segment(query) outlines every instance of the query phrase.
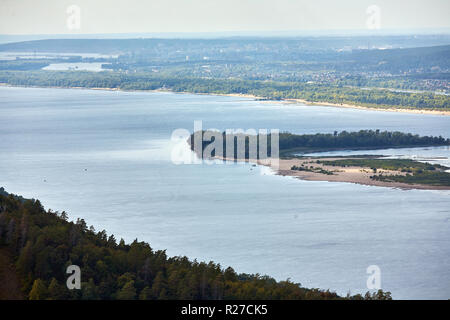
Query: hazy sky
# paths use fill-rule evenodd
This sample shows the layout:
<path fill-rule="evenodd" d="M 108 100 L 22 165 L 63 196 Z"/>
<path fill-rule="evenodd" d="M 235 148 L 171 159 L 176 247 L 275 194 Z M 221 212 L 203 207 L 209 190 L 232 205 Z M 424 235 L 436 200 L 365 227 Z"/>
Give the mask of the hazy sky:
<path fill-rule="evenodd" d="M 109 33 L 188 32 L 252 31 L 309 30 L 366 29 L 370 14 L 366 12 L 369 5 L 376 5 L 380 10 L 377 24 L 381 29 L 430 28 L 450 28 L 450 0 L 283 0 L 71 0 L 0 0 L 0 34 L 49 34 L 72 33 Z M 72 5 L 76 5 L 75 10 L 67 13 L 67 8 Z M 81 10 L 77 21 L 77 8 Z"/>

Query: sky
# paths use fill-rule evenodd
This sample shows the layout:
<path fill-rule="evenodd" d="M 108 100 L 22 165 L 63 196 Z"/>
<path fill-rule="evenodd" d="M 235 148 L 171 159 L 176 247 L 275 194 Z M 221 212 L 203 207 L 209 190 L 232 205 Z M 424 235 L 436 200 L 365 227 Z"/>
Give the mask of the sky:
<path fill-rule="evenodd" d="M 94 0 L 0 0 L 0 34 L 77 34 L 195 32 L 277 31 L 306 30 L 362 30 L 366 29 L 385 30 L 435 28 L 450 28 L 450 0 L 273 0 Z"/>

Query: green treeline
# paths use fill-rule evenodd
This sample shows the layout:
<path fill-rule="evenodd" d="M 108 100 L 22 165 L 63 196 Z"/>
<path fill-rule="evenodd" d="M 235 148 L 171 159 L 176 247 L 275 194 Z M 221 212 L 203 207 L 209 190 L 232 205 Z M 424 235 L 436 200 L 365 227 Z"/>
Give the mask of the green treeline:
<path fill-rule="evenodd" d="M 390 182 L 397 182 L 409 184 L 422 184 L 438 186 L 450 186 L 450 173 L 438 171 L 422 170 L 416 170 L 412 173 L 408 173 L 405 175 L 375 175 L 371 177 L 374 181 L 375 180 Z"/>
<path fill-rule="evenodd" d="M 13 258 L 21 284 L 24 297 L 30 299 L 341 299 L 336 293 L 315 289 L 307 289 L 288 280 L 278 282 L 267 276 L 238 274 L 230 267 L 223 269 L 219 264 L 191 261 L 186 257 L 167 257 L 165 251 L 154 251 L 148 243 L 135 241 L 127 245 L 123 240 L 117 241 L 113 235 L 108 236 L 105 231 L 95 232 L 93 227 L 88 228 L 84 220 L 79 218 L 76 222 L 68 222 L 66 212 L 59 213 L 44 210 L 39 200 L 28 200 L 8 194 L 0 187 L 0 250 L 7 250 Z M 68 290 L 65 284 L 67 279 L 66 268 L 70 265 L 78 265 L 81 269 L 81 290 Z M 371 295 L 346 297 L 352 299 L 390 299 L 390 293 L 380 292 Z"/>
<path fill-rule="evenodd" d="M 354 166 L 361 167 L 365 167 L 388 170 L 399 170 L 403 172 L 412 172 L 415 170 L 428 170 L 432 171 L 449 169 L 445 167 L 438 164 L 433 164 L 420 162 L 409 159 L 390 159 L 368 158 L 352 158 L 350 159 L 328 160 L 317 160 L 316 163 L 331 166 L 347 167 Z"/>
<path fill-rule="evenodd" d="M 322 151 L 337 149 L 375 149 L 395 147 L 434 146 L 450 145 L 450 139 L 446 139 L 442 137 L 424 136 L 415 135 L 410 133 L 395 132 L 375 130 L 362 130 L 355 132 L 349 132 L 345 131 L 339 132 L 336 131 L 332 134 L 321 134 L 323 133 L 299 135 L 288 133 L 281 133 L 279 138 L 280 144 L 280 153 L 288 151 L 302 150 L 307 151 L 313 150 Z"/>
<path fill-rule="evenodd" d="M 375 174 L 381 169 L 386 170 L 399 171 L 405 174 L 387 175 L 382 173 L 371 176 L 370 178 L 374 180 L 390 182 L 398 182 L 410 184 L 420 184 L 440 186 L 450 186 L 450 173 L 446 172 L 447 167 L 436 164 L 425 163 L 407 159 L 384 159 L 362 158 L 354 158 L 352 159 L 326 160 L 317 160 L 316 163 L 328 166 L 348 167 L 349 166 L 366 167 L 371 168 Z"/>
<path fill-rule="evenodd" d="M 345 131 L 326 134 L 322 133 L 312 134 L 294 134 L 286 132 L 279 133 L 279 156 L 289 156 L 295 153 L 319 152 L 335 150 L 375 149 L 426 146 L 439 146 L 450 145 L 450 139 L 446 139 L 442 137 L 424 136 L 414 135 L 410 133 L 394 132 L 375 130 L 362 130 L 355 132 L 349 132 Z M 222 136 L 223 147 L 222 148 L 223 156 L 227 158 L 226 149 L 226 145 L 227 141 L 233 141 L 234 147 L 234 155 L 228 158 L 238 159 L 239 136 L 245 143 L 245 159 L 249 159 L 250 135 L 241 134 L 231 135 L 224 133 L 210 131 L 209 134 Z M 271 136 L 269 133 L 266 138 L 262 135 L 258 135 L 256 141 L 256 150 L 259 158 L 259 142 L 264 143 L 267 141 L 267 155 L 271 157 Z M 203 152 L 207 146 L 215 142 L 215 138 L 208 139 L 204 138 L 207 131 L 203 131 L 196 134 L 201 134 L 202 146 Z M 191 149 L 195 151 L 195 133 L 190 136 L 189 142 Z M 212 148 L 211 156 L 216 156 L 216 150 Z"/>
<path fill-rule="evenodd" d="M 397 92 L 381 89 L 367 89 L 331 84 L 318 84 L 303 82 L 292 82 L 249 80 L 227 79 L 196 77 L 157 76 L 147 72 L 136 73 L 114 72 L 102 72 L 44 71 L 0 71 L 0 82 L 11 85 L 34 86 L 76 87 L 95 88 L 111 88 L 127 90 L 149 90 L 164 89 L 176 92 L 206 93 L 213 94 L 248 94 L 273 100 L 290 99 L 302 99 L 312 102 L 324 102 L 340 104 L 354 104 L 377 108 L 396 107 L 416 109 L 443 110 L 450 110 L 450 96 L 424 92 Z"/>
<path fill-rule="evenodd" d="M 295 166 L 295 165 L 291 167 L 291 170 L 298 171 L 302 171 L 318 173 L 328 175 L 334 175 L 334 172 L 321 168 L 310 166 L 309 167 L 302 164 L 301 166 Z"/>

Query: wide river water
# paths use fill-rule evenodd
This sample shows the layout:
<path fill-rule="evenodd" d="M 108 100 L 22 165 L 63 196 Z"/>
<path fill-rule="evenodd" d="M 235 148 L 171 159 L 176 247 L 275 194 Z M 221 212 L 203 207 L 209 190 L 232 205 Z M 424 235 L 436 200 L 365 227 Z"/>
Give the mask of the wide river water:
<path fill-rule="evenodd" d="M 238 272 L 267 274 L 281 280 L 288 278 L 305 286 L 332 290 L 341 294 L 366 292 L 367 267 L 375 264 L 381 269 L 381 286 L 396 298 L 450 298 L 450 191 L 403 190 L 343 183 L 312 182 L 273 175 L 269 170 L 245 164 L 219 165 L 174 165 L 170 159 L 172 144 L 170 139 L 173 129 L 182 128 L 192 131 L 194 120 L 203 120 L 203 129 L 262 128 L 301 133 L 331 132 L 338 130 L 382 129 L 450 137 L 450 117 L 427 115 L 265 103 L 234 97 L 164 93 L 0 87 L 0 185 L 10 192 L 40 199 L 46 208 L 68 212 L 71 219 L 84 218 L 89 224 L 130 241 L 136 238 L 149 242 L 154 249 L 167 249 L 168 255 L 185 255 L 192 259 L 219 262 L 223 267 L 232 266 Z M 449 147 L 380 151 L 376 153 L 437 158 L 437 162 L 448 163 Z"/>

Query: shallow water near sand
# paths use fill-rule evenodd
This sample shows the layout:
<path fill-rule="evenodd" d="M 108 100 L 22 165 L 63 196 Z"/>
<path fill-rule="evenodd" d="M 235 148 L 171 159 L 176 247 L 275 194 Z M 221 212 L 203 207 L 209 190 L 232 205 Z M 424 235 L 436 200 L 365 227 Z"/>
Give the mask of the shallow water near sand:
<path fill-rule="evenodd" d="M 376 264 L 381 268 L 381 288 L 392 292 L 394 298 L 450 298 L 450 191 L 400 190 L 343 183 L 313 182 L 273 175 L 268 169 L 240 163 L 228 165 L 175 165 L 170 160 L 171 147 L 170 136 L 175 128 L 184 128 L 193 131 L 193 120 L 202 120 L 204 128 L 278 129 L 298 133 L 332 132 L 338 130 L 382 129 L 450 137 L 450 117 L 427 115 L 261 103 L 244 98 L 181 94 L 62 89 L 15 88 L 0 87 L 0 185 L 10 192 L 40 199 L 46 208 L 68 212 L 72 220 L 80 216 L 99 230 L 103 229 L 129 241 L 135 238 L 149 242 L 154 249 L 167 249 L 168 255 L 185 255 L 193 259 L 219 262 L 224 267 L 231 266 L 239 272 L 269 274 L 279 280 L 289 278 L 308 287 L 328 288 L 341 294 L 366 292 L 367 266 Z M 449 147 L 375 151 L 387 154 L 433 158 L 442 163 L 449 159 Z"/>

